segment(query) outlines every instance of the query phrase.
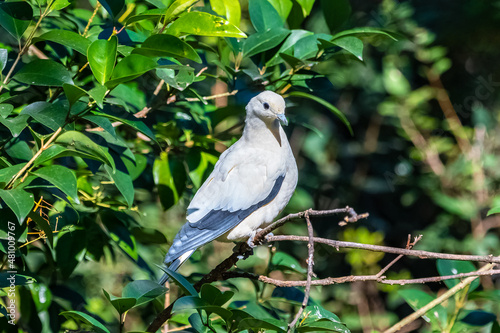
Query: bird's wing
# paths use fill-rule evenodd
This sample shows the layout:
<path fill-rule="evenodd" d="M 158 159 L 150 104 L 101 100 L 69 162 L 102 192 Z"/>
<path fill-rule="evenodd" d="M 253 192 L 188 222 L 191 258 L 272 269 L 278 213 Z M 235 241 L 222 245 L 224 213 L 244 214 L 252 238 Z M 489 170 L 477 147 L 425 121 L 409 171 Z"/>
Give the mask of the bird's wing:
<path fill-rule="evenodd" d="M 234 147 L 221 156 L 212 173 L 195 195 L 188 208 L 187 222 L 178 233 L 165 259 L 165 263 L 171 262 L 183 254 L 199 247 L 219 237 L 236 226 L 247 217 L 256 210 L 272 201 L 280 191 L 286 172 L 286 166 L 278 161 L 272 161 L 277 158 L 263 150 L 253 149 L 238 149 Z"/>

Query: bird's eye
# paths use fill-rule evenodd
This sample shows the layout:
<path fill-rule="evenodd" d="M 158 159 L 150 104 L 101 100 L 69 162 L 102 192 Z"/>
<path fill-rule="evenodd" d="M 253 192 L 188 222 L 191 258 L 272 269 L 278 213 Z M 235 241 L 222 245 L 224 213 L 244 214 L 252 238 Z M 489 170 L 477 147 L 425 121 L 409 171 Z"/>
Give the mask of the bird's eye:
<path fill-rule="evenodd" d="M 266 110 L 269 109 L 270 106 L 269 105 L 266 101 L 265 103 L 264 101 L 263 106 Z"/>

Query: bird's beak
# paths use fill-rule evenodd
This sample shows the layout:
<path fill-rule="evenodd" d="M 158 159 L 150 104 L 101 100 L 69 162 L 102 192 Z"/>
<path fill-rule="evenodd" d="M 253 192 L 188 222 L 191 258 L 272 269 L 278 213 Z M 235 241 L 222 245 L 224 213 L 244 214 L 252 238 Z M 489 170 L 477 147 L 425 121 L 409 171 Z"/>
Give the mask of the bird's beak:
<path fill-rule="evenodd" d="M 280 122 L 282 125 L 286 126 L 288 125 L 288 121 L 284 114 L 279 114 L 278 113 L 277 118 Z"/>

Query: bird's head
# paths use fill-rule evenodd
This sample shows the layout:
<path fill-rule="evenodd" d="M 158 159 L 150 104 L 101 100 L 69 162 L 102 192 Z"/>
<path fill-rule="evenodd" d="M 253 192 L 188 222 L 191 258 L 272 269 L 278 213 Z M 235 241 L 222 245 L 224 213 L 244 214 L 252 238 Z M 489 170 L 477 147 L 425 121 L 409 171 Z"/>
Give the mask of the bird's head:
<path fill-rule="evenodd" d="M 285 116 L 285 102 L 283 97 L 271 91 L 264 91 L 250 100 L 250 101 L 246 108 L 247 116 L 255 116 L 259 118 L 265 122 L 269 124 L 278 121 L 284 125 L 288 125 L 288 122 Z"/>

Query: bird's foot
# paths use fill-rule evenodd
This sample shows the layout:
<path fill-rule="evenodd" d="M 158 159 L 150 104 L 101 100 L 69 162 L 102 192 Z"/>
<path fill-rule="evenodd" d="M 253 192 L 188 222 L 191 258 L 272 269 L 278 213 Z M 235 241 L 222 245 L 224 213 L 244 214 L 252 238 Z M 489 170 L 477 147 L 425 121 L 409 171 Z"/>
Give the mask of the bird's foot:
<path fill-rule="evenodd" d="M 257 233 L 263 229 L 259 228 L 256 230 L 252 231 L 251 235 L 250 236 L 247 241 L 247 245 L 251 248 L 255 248 L 258 244 L 256 244 L 254 243 L 254 239 Z"/>
<path fill-rule="evenodd" d="M 266 245 L 267 243 L 268 247 L 272 247 L 272 243 L 269 242 L 269 237 L 271 237 L 275 235 L 271 232 L 265 236 L 264 241 Z"/>

